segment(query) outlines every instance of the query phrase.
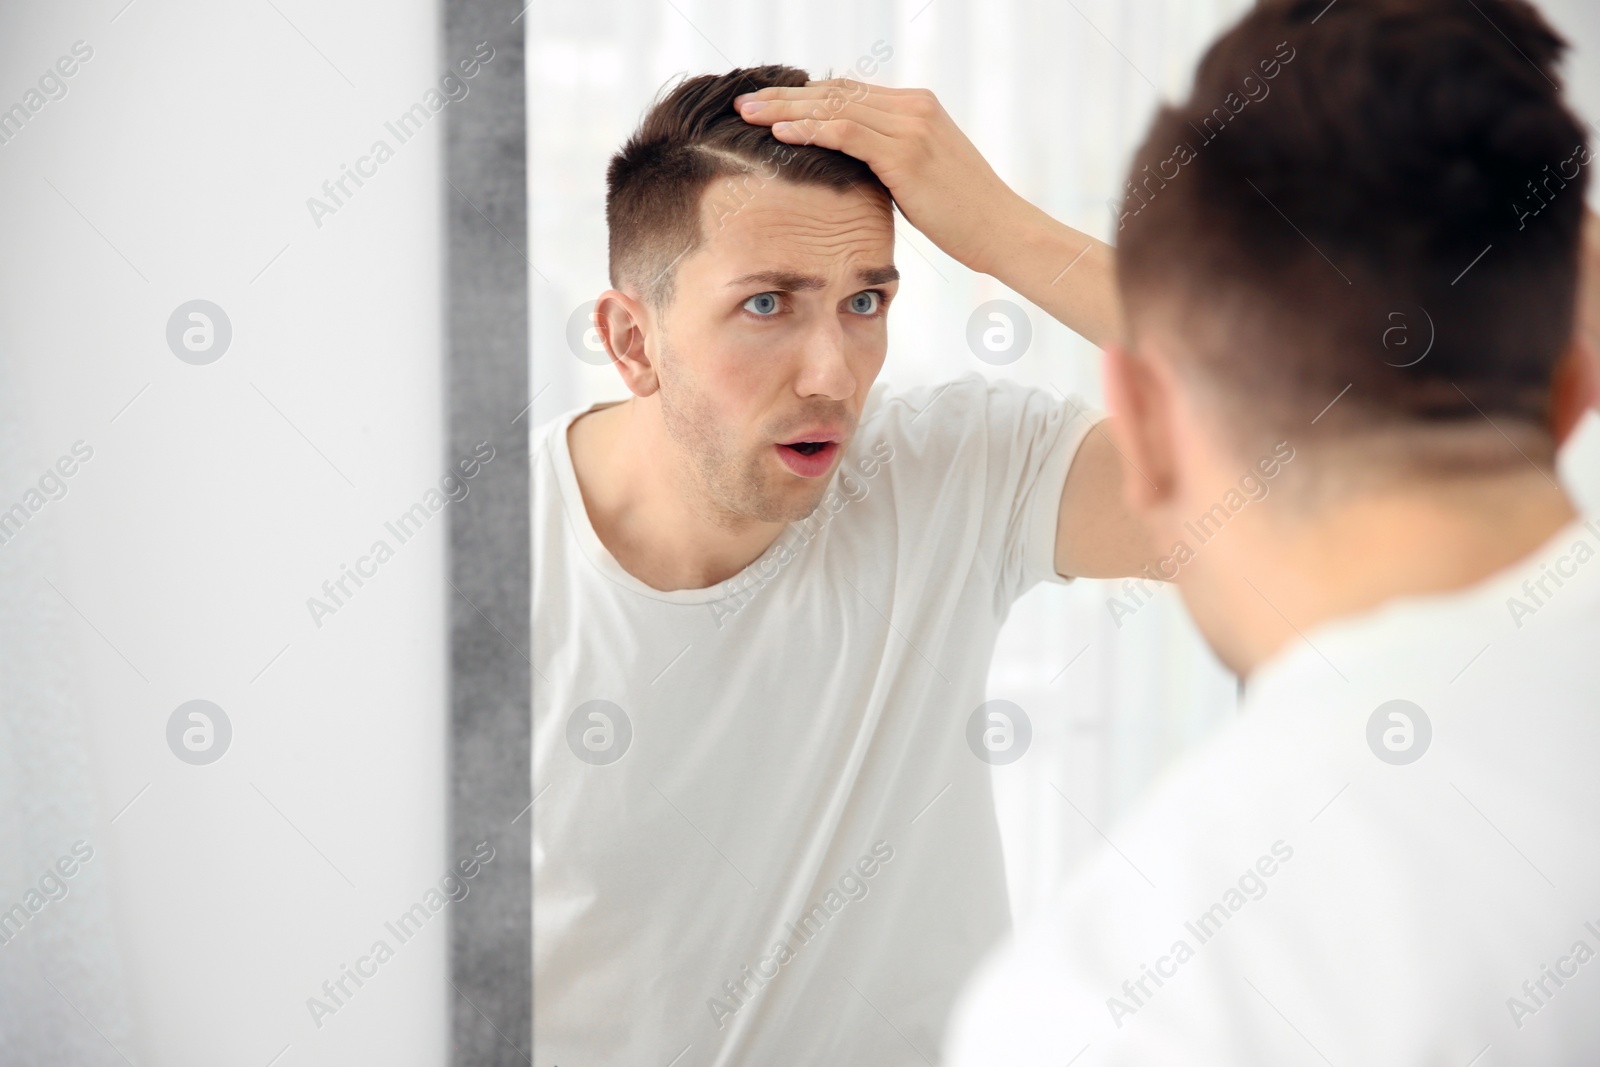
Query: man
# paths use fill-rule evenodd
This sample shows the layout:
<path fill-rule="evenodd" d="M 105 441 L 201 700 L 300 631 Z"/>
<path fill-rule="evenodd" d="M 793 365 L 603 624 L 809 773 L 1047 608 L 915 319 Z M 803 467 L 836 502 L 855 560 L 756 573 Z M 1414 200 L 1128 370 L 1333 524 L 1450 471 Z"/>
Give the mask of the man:
<path fill-rule="evenodd" d="M 534 1007 L 537 1064 L 923 1063 L 934 1058 L 958 984 L 1010 922 L 987 771 L 1011 724 L 981 708 L 995 638 L 1012 601 L 1036 582 L 1134 573 L 1151 558 L 1121 499 L 1122 459 L 1082 402 L 980 376 L 895 394 L 874 383 L 886 355 L 886 314 L 897 290 L 889 195 L 866 164 L 823 147 L 787 146 L 734 111 L 734 96 L 766 86 L 804 86 L 803 71 L 767 67 L 687 80 L 655 105 L 609 167 L 607 209 L 613 287 L 598 298 L 595 323 L 631 398 L 557 418 L 535 443 Z M 1108 248 L 1065 227 L 1030 237 L 1037 259 L 1078 266 L 1050 294 L 1058 313 L 1093 340 L 1109 340 L 1115 317 Z"/>
<path fill-rule="evenodd" d="M 988 960 L 958 1010 L 947 1052 L 950 1064 L 1594 1064 L 1600 1055 L 1600 522 L 1581 518 L 1555 477 L 1555 452 L 1597 393 L 1594 354 L 1573 338 L 1589 148 L 1554 79 L 1563 42 L 1527 4 L 1505 0 L 1272 0 L 1259 5 L 1207 52 L 1188 100 L 1161 112 L 1132 164 L 1116 264 L 1129 329 L 1106 350 L 1106 385 L 1120 446 L 1144 477 L 1127 480 L 1128 499 L 1165 545 L 1184 599 L 1216 653 L 1249 681 L 1243 715 L 1166 781 L 1059 896 L 1047 917 Z M 928 158 L 929 131 L 877 90 L 808 130 L 811 141 L 860 150 L 935 230 L 942 184 L 977 186 L 987 179 L 888 161 Z M 1241 484 L 1275 464 L 1292 447 L 1269 506 L 1242 507 L 1219 534 L 1195 534 Z M 816 102 L 791 89 L 758 122 Z"/>

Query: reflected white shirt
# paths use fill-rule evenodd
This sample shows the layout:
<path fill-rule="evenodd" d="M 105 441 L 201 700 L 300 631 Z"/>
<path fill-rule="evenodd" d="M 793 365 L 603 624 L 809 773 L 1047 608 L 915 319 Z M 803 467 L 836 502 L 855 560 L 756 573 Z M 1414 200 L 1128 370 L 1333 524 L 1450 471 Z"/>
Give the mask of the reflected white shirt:
<path fill-rule="evenodd" d="M 1055 532 L 1066 472 L 1094 417 L 1049 392 L 974 376 L 896 394 L 876 385 L 824 502 L 740 574 L 712 588 L 658 592 L 624 571 L 591 529 L 565 443 L 572 412 L 541 433 L 534 455 L 534 1021 L 536 1065 L 905 1064 L 935 1059 L 950 1005 L 965 975 L 1010 924 L 988 766 L 968 747 L 967 723 L 982 702 L 996 635 L 1014 599 L 1037 581 L 1054 581 Z"/>

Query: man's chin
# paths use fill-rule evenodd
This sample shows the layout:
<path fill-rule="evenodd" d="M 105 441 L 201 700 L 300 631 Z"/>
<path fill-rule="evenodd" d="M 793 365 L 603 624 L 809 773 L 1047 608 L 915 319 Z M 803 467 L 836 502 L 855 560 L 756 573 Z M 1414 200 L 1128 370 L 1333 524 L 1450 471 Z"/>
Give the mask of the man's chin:
<path fill-rule="evenodd" d="M 767 522 L 792 522 L 804 519 L 814 512 L 824 497 L 831 480 L 826 478 L 802 480 L 789 476 L 778 482 L 770 483 L 755 517 Z"/>
<path fill-rule="evenodd" d="M 804 519 L 816 509 L 826 492 L 826 483 L 818 485 L 805 484 L 798 486 L 774 486 L 755 509 L 751 517 L 764 522 L 792 522 Z"/>
<path fill-rule="evenodd" d="M 814 476 L 802 476 L 796 473 L 780 458 L 769 453 L 764 459 L 758 459 L 752 472 L 753 477 L 744 483 L 751 490 L 745 496 L 743 506 L 732 509 L 748 518 L 763 522 L 792 522 L 804 519 L 813 513 L 826 495 L 843 453 L 842 447 L 833 450 L 832 460 Z"/>

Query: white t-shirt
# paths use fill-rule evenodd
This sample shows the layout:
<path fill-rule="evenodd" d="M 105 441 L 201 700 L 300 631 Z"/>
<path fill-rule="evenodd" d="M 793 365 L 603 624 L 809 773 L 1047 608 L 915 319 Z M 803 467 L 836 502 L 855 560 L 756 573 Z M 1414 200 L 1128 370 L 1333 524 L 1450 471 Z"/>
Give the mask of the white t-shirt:
<path fill-rule="evenodd" d="M 1405 1067 L 1600 1064 L 1600 523 L 1576 521 L 1521 563 L 1458 594 L 1400 599 L 1368 614 L 1314 628 L 1261 668 L 1248 687 L 1243 714 L 1165 781 L 1056 898 L 1045 920 L 1027 925 L 987 960 L 957 1006 L 946 1048 L 952 1067 L 1137 1064 Z"/>
<path fill-rule="evenodd" d="M 736 577 L 707 589 L 657 592 L 623 570 L 594 533 L 575 479 L 565 432 L 576 411 L 543 428 L 534 449 L 534 1034 L 536 1066 L 790 1064 L 924 1065 L 936 1056 L 949 1008 L 964 976 L 1010 926 L 1005 881 L 987 767 L 967 742 L 969 719 L 981 704 L 996 635 L 1013 601 L 1036 581 L 1053 580 L 1058 507 L 1069 465 L 1096 415 L 1044 391 L 975 376 L 896 394 L 877 384 L 822 504 Z"/>

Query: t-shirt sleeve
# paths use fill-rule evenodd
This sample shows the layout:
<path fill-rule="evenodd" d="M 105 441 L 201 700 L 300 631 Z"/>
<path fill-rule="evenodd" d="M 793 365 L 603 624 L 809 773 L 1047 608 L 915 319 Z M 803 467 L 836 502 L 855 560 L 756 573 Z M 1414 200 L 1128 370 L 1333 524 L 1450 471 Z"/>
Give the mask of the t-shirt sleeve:
<path fill-rule="evenodd" d="M 983 384 L 983 417 L 988 451 L 985 496 L 986 513 L 1004 525 L 997 527 L 996 558 L 1001 592 L 1009 603 L 1039 581 L 1066 583 L 1072 579 L 1056 573 L 1055 551 L 1060 503 L 1068 472 L 1085 437 L 1105 414 L 1090 407 L 1080 398 L 1004 380 L 989 380 Z"/>
<path fill-rule="evenodd" d="M 998 613 L 1038 581 L 1070 582 L 1054 570 L 1054 555 L 1060 500 L 1070 466 L 1087 434 L 1104 414 L 1088 406 L 1081 398 L 974 373 L 947 382 L 897 391 L 888 397 L 881 411 L 882 429 L 892 435 L 897 473 L 902 476 L 906 520 L 919 538 L 937 537 L 993 581 Z M 946 554 L 944 563 L 954 563 L 956 557 Z"/>

